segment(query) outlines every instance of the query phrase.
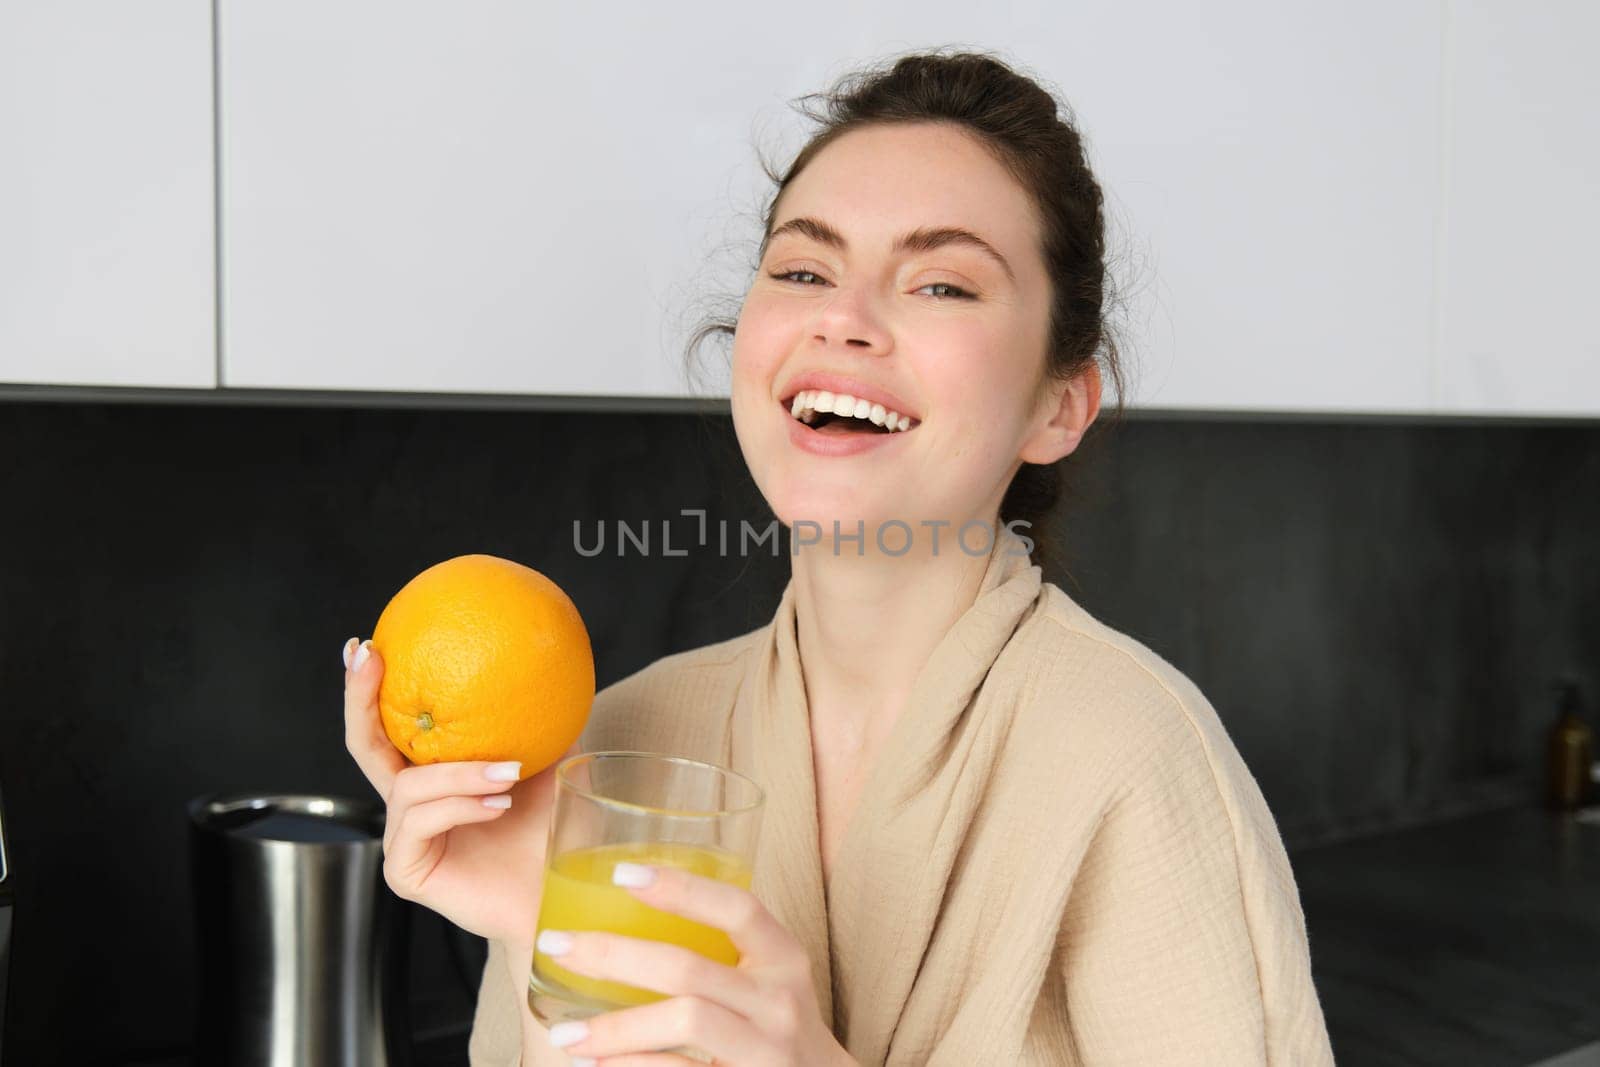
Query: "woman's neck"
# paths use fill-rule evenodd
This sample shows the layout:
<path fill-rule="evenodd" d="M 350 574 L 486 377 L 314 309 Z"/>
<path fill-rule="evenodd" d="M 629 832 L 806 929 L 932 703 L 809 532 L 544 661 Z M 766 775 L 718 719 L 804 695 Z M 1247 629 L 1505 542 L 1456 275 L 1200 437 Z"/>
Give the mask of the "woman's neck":
<path fill-rule="evenodd" d="M 900 713 L 923 666 L 954 623 L 974 602 L 989 559 L 941 542 L 940 551 L 893 557 L 870 552 L 859 557 L 852 548 L 835 555 L 827 544 L 807 545 L 792 558 L 792 577 L 795 587 L 796 635 L 807 697 L 814 723 L 849 750 L 868 749 L 885 738 Z"/>

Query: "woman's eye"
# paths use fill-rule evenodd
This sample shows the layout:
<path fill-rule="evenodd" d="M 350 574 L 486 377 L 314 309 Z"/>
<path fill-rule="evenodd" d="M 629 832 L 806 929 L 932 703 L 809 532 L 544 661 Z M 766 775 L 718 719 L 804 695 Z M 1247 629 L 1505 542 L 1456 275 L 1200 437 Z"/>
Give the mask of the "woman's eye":
<path fill-rule="evenodd" d="M 919 293 L 923 289 L 942 289 L 948 291 L 946 295 L 958 299 L 973 299 L 972 294 L 958 287 L 948 283 L 931 283 L 930 285 L 924 286 L 919 289 Z"/>
<path fill-rule="evenodd" d="M 804 270 L 795 270 L 797 271 L 777 272 L 770 275 L 777 280 L 789 280 L 793 279 L 797 276 L 803 275 L 812 278 L 820 278 L 820 276 L 813 272 Z M 814 284 L 811 282 L 803 282 L 799 284 Z"/>

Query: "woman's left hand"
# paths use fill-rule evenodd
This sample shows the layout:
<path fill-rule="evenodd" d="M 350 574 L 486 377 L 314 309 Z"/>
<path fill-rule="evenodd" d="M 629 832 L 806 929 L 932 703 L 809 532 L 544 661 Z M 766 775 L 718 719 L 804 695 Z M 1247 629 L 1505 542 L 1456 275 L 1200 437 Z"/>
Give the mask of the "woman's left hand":
<path fill-rule="evenodd" d="M 618 864 L 615 879 L 644 904 L 726 931 L 740 954 L 738 966 L 726 966 L 677 945 L 595 931 L 570 932 L 564 952 L 563 939 L 542 931 L 537 951 L 559 958 L 561 966 L 590 977 L 621 982 L 667 994 L 668 999 L 551 1027 L 551 1041 L 580 1063 L 600 1061 L 606 1067 L 662 1067 L 695 1063 L 682 1055 L 652 1051 L 687 1046 L 702 1050 L 729 1067 L 853 1067 L 856 1062 L 838 1043 L 821 1014 L 812 982 L 810 958 L 802 947 L 749 891 L 671 867 Z"/>

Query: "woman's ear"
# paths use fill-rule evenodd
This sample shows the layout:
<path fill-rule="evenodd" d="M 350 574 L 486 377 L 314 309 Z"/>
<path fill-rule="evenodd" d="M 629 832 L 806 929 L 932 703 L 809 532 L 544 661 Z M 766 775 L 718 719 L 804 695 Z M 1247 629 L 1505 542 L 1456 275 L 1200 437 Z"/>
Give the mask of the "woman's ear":
<path fill-rule="evenodd" d="M 1102 384 L 1098 363 L 1092 361 L 1087 368 L 1069 380 L 1053 380 L 1040 404 L 1041 421 L 1024 441 L 1019 457 L 1024 463 L 1051 464 L 1074 452 L 1097 415 L 1100 407 Z"/>

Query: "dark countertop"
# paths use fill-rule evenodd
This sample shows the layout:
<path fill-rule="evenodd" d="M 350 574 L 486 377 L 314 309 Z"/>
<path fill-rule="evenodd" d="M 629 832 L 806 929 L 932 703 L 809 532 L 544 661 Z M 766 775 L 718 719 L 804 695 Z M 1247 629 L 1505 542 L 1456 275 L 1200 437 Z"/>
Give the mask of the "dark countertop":
<path fill-rule="evenodd" d="M 1600 819 L 1518 808 L 1301 851 L 1291 856 L 1307 920 L 1313 972 L 1340 1067 L 1425 1067 L 1432 1064 L 1526 1067 L 1600 1040 Z"/>
<path fill-rule="evenodd" d="M 1600 817 L 1590 822 L 1533 809 L 1512 809 L 1295 852 L 1291 857 L 1307 920 L 1314 974 L 1339 1067 L 1593 1067 L 1600 1064 Z M 465 1030 L 433 1035 L 415 1046 L 413 1067 L 466 1067 Z M 188 1065 L 187 1058 L 136 1061 L 144 1067 Z"/>

